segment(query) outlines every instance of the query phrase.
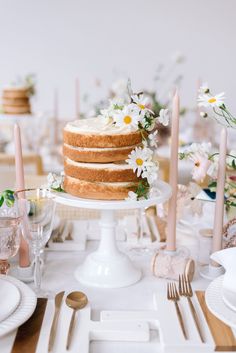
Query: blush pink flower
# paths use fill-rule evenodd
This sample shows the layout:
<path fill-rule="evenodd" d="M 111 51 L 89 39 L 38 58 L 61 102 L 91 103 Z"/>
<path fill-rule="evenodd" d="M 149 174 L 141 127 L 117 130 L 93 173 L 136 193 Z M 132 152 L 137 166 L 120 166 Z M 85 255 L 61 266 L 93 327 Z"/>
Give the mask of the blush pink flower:
<path fill-rule="evenodd" d="M 201 153 L 195 153 L 191 158 L 194 163 L 194 167 L 192 173 L 192 178 L 197 182 L 203 182 L 206 176 L 208 170 L 211 164 L 211 162 L 206 155 L 202 155 Z"/>

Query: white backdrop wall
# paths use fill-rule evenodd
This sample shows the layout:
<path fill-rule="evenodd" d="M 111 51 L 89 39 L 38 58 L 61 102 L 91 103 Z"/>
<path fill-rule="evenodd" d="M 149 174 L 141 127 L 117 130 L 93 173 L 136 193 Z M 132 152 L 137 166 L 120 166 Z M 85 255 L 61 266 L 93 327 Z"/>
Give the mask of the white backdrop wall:
<path fill-rule="evenodd" d="M 160 62 L 168 62 L 175 51 L 181 51 L 187 58 L 181 69 L 184 74 L 184 80 L 181 90 L 181 98 L 183 103 L 189 106 L 194 105 L 196 93 L 196 84 L 198 76 L 207 81 L 216 92 L 226 91 L 227 100 L 236 114 L 236 101 L 234 97 L 236 90 L 235 70 L 236 56 L 235 36 L 236 32 L 236 0 L 230 0 L 115 0 L 0 0 L 0 89 L 18 76 L 33 72 L 37 74 L 38 90 L 36 105 L 37 110 L 46 110 L 51 108 L 54 87 L 58 87 L 60 96 L 60 115 L 72 118 L 75 112 L 74 101 L 74 81 L 76 76 L 80 77 L 82 95 L 89 92 L 95 99 L 104 93 L 113 80 L 121 76 L 130 77 L 135 90 L 147 87 L 152 87 L 155 70 Z M 102 80 L 102 88 L 98 89 L 94 83 L 96 78 Z"/>

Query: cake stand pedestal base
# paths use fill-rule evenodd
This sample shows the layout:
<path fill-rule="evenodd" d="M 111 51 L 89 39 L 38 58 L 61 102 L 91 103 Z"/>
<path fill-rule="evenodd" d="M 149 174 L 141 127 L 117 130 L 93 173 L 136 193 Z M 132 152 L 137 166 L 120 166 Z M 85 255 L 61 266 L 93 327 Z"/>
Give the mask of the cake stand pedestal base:
<path fill-rule="evenodd" d="M 83 284 L 96 287 L 111 288 L 115 288 L 128 286 L 138 281 L 141 277 L 141 271 L 135 268 L 129 258 L 124 254 L 119 251 L 116 245 L 115 230 L 116 224 L 114 214 L 115 210 L 102 210 L 101 215 L 100 226 L 101 238 L 98 250 L 88 255 L 84 263 L 75 270 L 75 276 L 77 280 Z"/>

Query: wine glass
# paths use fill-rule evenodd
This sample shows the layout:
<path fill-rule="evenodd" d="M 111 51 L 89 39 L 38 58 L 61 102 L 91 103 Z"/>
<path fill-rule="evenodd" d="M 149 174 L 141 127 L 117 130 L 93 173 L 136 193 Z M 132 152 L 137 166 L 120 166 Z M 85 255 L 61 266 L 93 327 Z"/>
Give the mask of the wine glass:
<path fill-rule="evenodd" d="M 30 247 L 35 259 L 34 278 L 35 291 L 38 297 L 48 297 L 49 293 L 42 290 L 41 287 L 41 280 L 42 276 L 40 264 L 40 256 L 43 252 L 44 248 L 50 237 L 52 231 L 55 211 L 55 206 L 54 197 L 48 189 L 40 188 L 35 189 L 29 189 L 17 191 L 15 194 L 19 210 L 23 213 L 22 230 L 23 235 Z"/>
<path fill-rule="evenodd" d="M 5 204 L 0 207 L 0 274 L 7 274 L 9 270 L 10 266 L 8 259 L 15 256 L 17 254 L 20 244 L 20 226 L 21 218 L 18 214 L 16 207 L 12 206 L 10 207 Z"/>

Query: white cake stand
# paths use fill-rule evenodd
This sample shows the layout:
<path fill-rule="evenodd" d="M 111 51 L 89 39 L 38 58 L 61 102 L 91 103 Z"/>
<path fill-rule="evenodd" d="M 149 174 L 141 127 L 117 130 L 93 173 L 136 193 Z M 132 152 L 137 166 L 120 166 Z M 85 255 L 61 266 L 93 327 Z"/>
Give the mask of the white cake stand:
<path fill-rule="evenodd" d="M 81 208 L 101 210 L 100 229 L 101 238 L 99 246 L 97 250 L 87 256 L 83 264 L 75 270 L 75 276 L 78 281 L 86 285 L 105 288 L 115 288 L 128 286 L 138 281 L 141 277 L 141 272 L 133 266 L 130 260 L 126 255 L 119 251 L 116 244 L 115 231 L 116 224 L 115 219 L 115 210 L 145 208 L 152 205 L 165 202 L 171 195 L 171 189 L 169 185 L 163 181 L 159 181 L 157 186 L 158 188 L 158 192 L 157 196 L 141 201 L 128 201 L 124 200 L 120 201 L 109 201 L 93 200 L 78 198 L 66 193 L 56 193 L 56 202 L 65 205 Z"/>

